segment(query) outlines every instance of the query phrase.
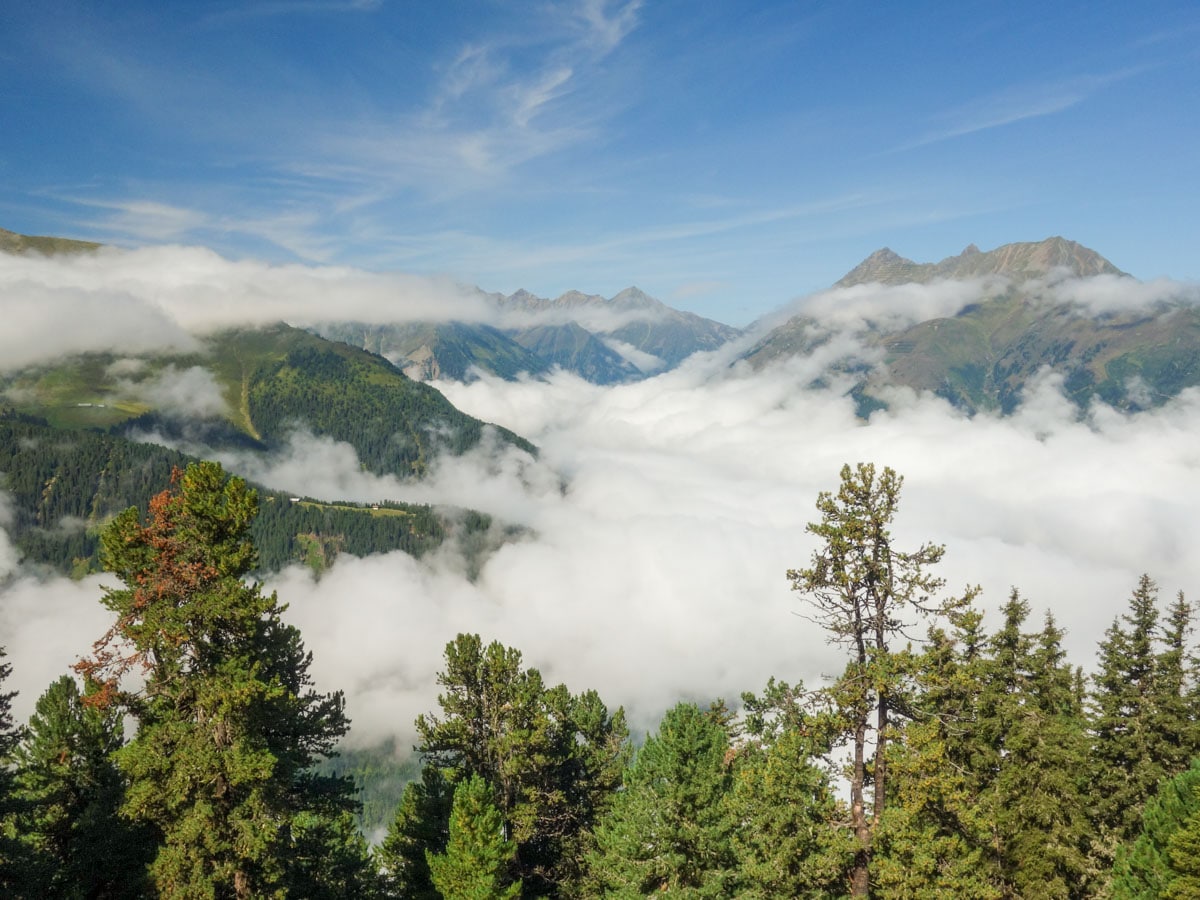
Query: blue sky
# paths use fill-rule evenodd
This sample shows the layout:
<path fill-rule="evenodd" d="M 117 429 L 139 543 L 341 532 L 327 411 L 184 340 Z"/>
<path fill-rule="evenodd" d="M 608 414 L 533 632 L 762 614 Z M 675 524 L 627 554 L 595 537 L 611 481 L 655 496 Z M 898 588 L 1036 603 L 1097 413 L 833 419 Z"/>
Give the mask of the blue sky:
<path fill-rule="evenodd" d="M 137 246 L 170 242 L 208 246 L 229 257 L 444 274 L 506 294 L 522 286 L 546 297 L 571 289 L 610 295 L 633 283 L 667 303 L 738 325 L 832 282 L 881 245 L 922 262 L 952 255 L 972 241 L 983 248 L 1060 234 L 1088 245 L 1137 277 L 1199 278 L 1200 10 L 1194 3 L 794 2 L 400 2 L 396 0 L 251 0 L 247 2 L 45 2 L 0 6 L 0 228 Z"/>

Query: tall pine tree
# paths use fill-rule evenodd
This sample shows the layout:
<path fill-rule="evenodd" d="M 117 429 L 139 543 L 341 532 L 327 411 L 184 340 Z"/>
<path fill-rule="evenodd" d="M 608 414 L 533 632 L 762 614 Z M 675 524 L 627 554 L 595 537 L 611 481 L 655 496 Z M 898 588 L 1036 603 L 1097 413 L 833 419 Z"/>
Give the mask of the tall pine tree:
<path fill-rule="evenodd" d="M 164 897 L 225 896 L 248 898 L 286 892 L 294 880 L 306 881 L 314 875 L 297 849 L 297 818 L 314 814 L 336 818 L 353 807 L 350 782 L 313 775 L 312 764 L 329 754 L 348 727 L 341 694 L 315 693 L 308 672 L 311 659 L 296 629 L 283 622 L 278 598 L 243 580 L 256 561 L 248 530 L 257 510 L 256 495 L 238 478 L 228 478 L 216 463 L 197 463 L 176 474 L 174 488 L 152 499 L 148 523 L 142 525 L 134 508 L 119 515 L 102 534 L 105 564 L 125 585 L 105 591 L 103 601 L 117 620 L 79 669 L 103 686 L 93 699 L 102 709 L 114 704 L 137 720 L 136 736 L 115 755 L 129 783 L 123 814 L 157 827 L 162 841 L 151 869 L 157 891 Z M 125 689 L 121 678 L 131 672 L 145 674 L 141 689 Z"/>
<path fill-rule="evenodd" d="M 1159 673 L 1156 649 L 1159 627 L 1156 584 L 1145 574 L 1131 596 L 1128 612 L 1113 622 L 1099 646 L 1098 668 L 1094 678 L 1092 727 L 1093 736 L 1094 799 L 1092 805 L 1094 826 L 1102 844 L 1112 848 L 1128 839 L 1137 829 L 1143 804 L 1166 771 L 1161 758 L 1161 739 L 1157 729 Z M 1111 861 L 1111 851 L 1102 852 Z"/>
<path fill-rule="evenodd" d="M 376 862 L 382 874 L 384 895 L 395 900 L 438 900 L 440 895 L 434 886 L 428 864 L 428 855 L 443 853 L 449 838 L 449 825 L 454 789 L 448 782 L 444 772 L 434 764 L 428 764 L 422 770 L 420 780 L 411 782 L 406 786 L 392 823 L 384 840 L 376 852 Z"/>
<path fill-rule="evenodd" d="M 850 825 L 858 844 L 850 885 L 851 896 L 867 896 L 870 888 L 870 863 L 873 843 L 886 803 L 888 780 L 888 746 L 894 731 L 894 717 L 902 712 L 905 672 L 896 663 L 893 645 L 918 618 L 944 616 L 967 600 L 932 598 L 944 584 L 926 570 L 940 561 L 945 549 L 929 543 L 907 552 L 893 546 L 890 527 L 897 510 L 903 479 L 888 467 L 878 474 L 872 464 L 842 467 L 838 493 L 821 492 L 816 503 L 822 519 L 806 528 L 821 541 L 809 568 L 787 571 L 793 589 L 805 595 L 808 615 L 826 630 L 830 642 L 845 647 L 849 660 L 843 673 L 827 690 L 827 697 L 837 711 L 852 755 L 850 767 Z"/>
<path fill-rule="evenodd" d="M 547 689 L 538 670 L 524 667 L 520 652 L 494 641 L 485 646 L 478 635 L 459 634 L 446 648 L 446 669 L 439 674 L 441 715 L 421 715 L 416 723 L 426 764 L 438 767 L 455 786 L 462 778 L 479 774 L 490 786 L 509 835 L 516 842 L 518 869 L 525 893 L 532 896 L 576 896 L 589 833 L 620 783 L 627 738 L 623 710 L 610 713 L 594 691 L 573 696 L 562 684 Z"/>
<path fill-rule="evenodd" d="M 817 749 L 825 753 L 829 748 L 815 745 L 804 728 L 788 728 L 767 745 L 747 744 L 739 748 L 734 763 L 731 789 L 724 795 L 725 813 L 731 824 L 730 839 L 736 866 L 736 896 L 750 900 L 784 897 L 827 900 L 841 896 L 854 848 L 850 835 L 836 824 L 845 815 L 845 806 L 837 802 Z"/>
<path fill-rule="evenodd" d="M 0 692 L 0 890 L 4 895 L 19 896 L 36 884 L 35 878 L 37 867 L 27 844 L 16 838 L 14 821 L 24 810 L 25 806 L 17 796 L 12 756 L 22 736 L 22 731 L 16 724 L 12 714 L 12 701 L 17 692 Z M 6 650 L 0 646 L 0 687 L 11 674 L 11 664 L 5 662 Z"/>
<path fill-rule="evenodd" d="M 890 746 L 889 769 L 893 787 L 881 824 L 874 860 L 872 886 L 880 895 L 975 900 L 993 900 L 1002 896 L 1001 879 L 988 848 L 992 825 L 982 812 L 981 797 L 996 760 L 979 733 L 979 693 L 983 690 L 986 640 L 979 611 L 970 607 L 950 615 L 951 630 L 931 629 L 925 651 L 914 660 L 915 691 L 909 709 L 909 720 Z"/>
<path fill-rule="evenodd" d="M 1090 785 L 1095 857 L 1101 869 L 1111 866 L 1115 848 L 1130 841 L 1139 831 L 1144 805 L 1160 782 L 1181 772 L 1197 751 L 1196 728 L 1190 712 L 1191 671 L 1187 649 L 1192 610 L 1181 593 L 1169 608 L 1164 625 L 1159 616 L 1157 584 L 1144 574 L 1130 597 L 1128 611 L 1113 622 L 1099 646 L 1099 658 L 1090 696 L 1092 711 L 1092 776 Z"/>
<path fill-rule="evenodd" d="M 1054 900 L 1089 897 L 1091 874 L 1086 853 L 1089 832 L 1084 795 L 1088 750 L 1085 720 L 1075 672 L 1066 664 L 1061 632 L 1048 614 L 1042 632 L 1031 634 L 1022 631 L 1030 608 L 1015 590 L 1003 610 L 1004 624 L 991 640 L 979 705 L 979 730 L 989 753 L 980 759 L 986 779 L 980 794 L 981 813 L 990 826 L 989 851 L 1008 896 Z"/>
<path fill-rule="evenodd" d="M 427 860 L 433 884 L 444 900 L 514 900 L 521 895 L 521 883 L 512 879 L 516 849 L 515 843 L 504 836 L 504 825 L 501 815 L 492 802 L 490 788 L 480 776 L 472 775 L 459 783 L 454 793 L 446 850 L 442 853 L 427 852 Z"/>

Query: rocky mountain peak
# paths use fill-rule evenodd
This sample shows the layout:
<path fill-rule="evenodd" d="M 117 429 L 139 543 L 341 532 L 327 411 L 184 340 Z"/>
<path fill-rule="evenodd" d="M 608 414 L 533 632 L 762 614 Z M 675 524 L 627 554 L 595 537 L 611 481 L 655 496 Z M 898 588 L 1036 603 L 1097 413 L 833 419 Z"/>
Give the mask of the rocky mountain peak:
<path fill-rule="evenodd" d="M 889 248 L 885 247 L 874 252 L 844 277 L 837 282 L 837 286 L 846 287 L 858 284 L 875 282 L 888 283 L 902 283 L 920 279 L 915 275 L 922 267 L 913 261 L 900 256 Z"/>
<path fill-rule="evenodd" d="M 1121 275 L 1125 273 L 1094 251 L 1076 242 L 1055 236 L 1038 242 L 1010 243 L 985 253 L 972 243 L 959 255 L 944 259 L 937 263 L 916 263 L 899 256 L 887 248 L 876 251 L 836 283 L 842 287 L 872 282 L 888 284 L 921 283 L 942 279 L 963 280 L 997 274 L 1017 281 L 1046 276 L 1057 270 L 1065 270 L 1079 278 L 1103 274 Z"/>

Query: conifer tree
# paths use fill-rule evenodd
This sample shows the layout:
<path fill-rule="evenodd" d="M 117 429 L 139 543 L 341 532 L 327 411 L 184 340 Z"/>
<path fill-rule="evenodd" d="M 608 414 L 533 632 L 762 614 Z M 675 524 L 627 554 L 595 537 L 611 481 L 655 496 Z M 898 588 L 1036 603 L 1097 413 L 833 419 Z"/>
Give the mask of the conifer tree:
<path fill-rule="evenodd" d="M 736 896 L 750 900 L 784 897 L 820 900 L 841 897 L 854 848 L 852 838 L 835 824 L 845 811 L 833 795 L 827 772 L 821 767 L 811 739 L 803 730 L 788 729 L 766 747 L 750 744 L 739 749 L 731 788 L 724 798 L 726 815 L 732 824 L 730 839 L 737 870 Z"/>
<path fill-rule="evenodd" d="M 297 817 L 304 813 L 336 817 L 353 808 L 348 781 L 317 776 L 310 770 L 348 729 L 341 695 L 314 692 L 308 670 L 311 660 L 296 629 L 282 621 L 278 598 L 243 580 L 256 561 L 248 530 L 256 512 L 256 496 L 240 478 L 228 478 L 216 463 L 196 463 L 175 475 L 175 487 L 152 499 L 148 523 L 140 524 L 135 508 L 119 515 L 101 536 L 106 568 L 120 576 L 125 586 L 106 590 L 102 602 L 117 615 L 115 624 L 96 645 L 94 657 L 78 665 L 82 673 L 102 686 L 92 699 L 102 709 L 115 705 L 137 721 L 136 736 L 115 755 L 129 783 L 123 814 L 154 825 L 162 836 L 151 872 L 161 897 L 224 896 L 246 898 L 286 891 L 291 879 L 310 876 L 295 848 Z M 126 690 L 120 679 L 129 672 L 144 673 L 144 687 Z"/>
<path fill-rule="evenodd" d="M 1195 716 L 1189 696 L 1196 683 L 1194 667 L 1189 654 L 1189 642 L 1192 631 L 1193 608 L 1180 591 L 1167 611 L 1162 629 L 1161 649 L 1156 660 L 1156 729 L 1158 757 L 1169 776 L 1184 771 L 1194 757 L 1200 754 L 1200 723 Z"/>
<path fill-rule="evenodd" d="M 1161 756 L 1163 739 L 1159 732 L 1159 659 L 1156 649 L 1159 627 L 1156 584 L 1144 574 L 1132 594 L 1128 612 L 1113 622 L 1099 646 L 1098 670 L 1094 678 L 1092 727 L 1093 737 L 1094 798 L 1091 805 L 1096 830 L 1103 843 L 1112 848 L 1132 836 L 1140 820 L 1142 805 L 1167 771 Z M 1103 854 L 1111 861 L 1111 851 Z"/>
<path fill-rule="evenodd" d="M 873 862 L 872 885 L 879 895 L 990 900 L 1001 897 L 1001 880 L 987 848 L 992 824 L 982 813 L 981 796 L 987 782 L 988 767 L 995 762 L 989 748 L 980 742 L 978 699 L 983 686 L 984 644 L 981 613 L 971 607 L 950 615 L 952 631 L 931 628 L 926 649 L 914 662 L 915 693 L 909 709 L 910 719 L 890 746 L 889 769 L 893 787 L 881 824 Z"/>
<path fill-rule="evenodd" d="M 453 791 L 442 769 L 430 764 L 423 767 L 420 781 L 413 781 L 406 786 L 394 819 L 383 842 L 376 852 L 376 860 L 383 876 L 383 891 L 385 896 L 394 900 L 438 900 L 439 894 L 433 883 L 428 865 L 428 854 L 443 854 L 449 837 L 449 822 L 453 797 Z"/>
<path fill-rule="evenodd" d="M 625 759 L 627 734 L 622 710 L 610 713 L 594 691 L 573 695 L 562 685 L 546 688 L 537 669 L 524 669 L 520 652 L 496 642 L 484 646 L 479 636 L 462 634 L 446 646 L 446 670 L 439 674 L 441 715 L 420 715 L 416 723 L 426 764 L 440 768 L 455 785 L 464 777 L 479 775 L 489 784 L 510 836 L 517 844 L 518 869 L 525 892 L 534 896 L 576 893 L 572 885 L 581 877 L 587 836 L 619 784 Z"/>
<path fill-rule="evenodd" d="M 12 755 L 22 737 L 22 731 L 16 724 L 12 714 L 12 701 L 17 692 L 0 692 L 0 891 L 5 895 L 17 896 L 31 885 L 36 871 L 35 861 L 27 845 L 16 839 L 12 825 L 13 819 L 23 811 L 24 806 L 17 797 Z M 11 674 L 11 664 L 4 662 L 6 650 L 0 646 L 0 687 Z"/>
<path fill-rule="evenodd" d="M 153 857 L 156 836 L 151 828 L 135 826 L 117 815 L 124 798 L 124 781 L 110 757 L 122 744 L 121 724 L 113 709 L 101 710 L 85 704 L 74 679 L 65 675 L 51 684 L 39 699 L 22 742 L 13 755 L 18 766 L 17 789 L 24 808 L 19 820 L 23 838 L 42 861 L 38 892 L 44 898 L 141 897 L 147 891 L 145 869 Z"/>
<path fill-rule="evenodd" d="M 611 808 L 595 830 L 596 848 L 589 856 L 589 895 L 648 896 L 662 892 L 697 898 L 731 896 L 736 876 L 730 837 L 733 825 L 722 803 L 731 785 L 728 736 L 715 719 L 692 704 L 680 703 L 666 713 L 656 734 L 649 736 L 625 774 L 624 789 L 616 795 Z"/>
<path fill-rule="evenodd" d="M 1013 896 L 1044 899 L 1088 897 L 1090 871 L 1085 851 L 1089 834 L 1083 789 L 1087 770 L 1086 724 L 1076 685 L 1076 673 L 1067 665 L 1061 644 L 1062 634 L 1048 614 L 1042 632 L 1028 635 L 1021 630 L 1030 608 L 1015 590 L 1003 610 L 1005 622 L 992 639 L 980 704 L 980 732 L 990 750 L 990 775 L 981 792 L 981 812 L 991 828 L 989 844 L 1006 891 Z"/>
<path fill-rule="evenodd" d="M 926 571 L 942 559 L 944 548 L 927 543 L 908 553 L 893 547 L 890 527 L 896 512 L 903 479 L 888 467 L 877 475 L 874 465 L 860 463 L 853 469 L 847 465 L 841 469 L 841 485 L 836 494 L 821 492 L 816 503 L 822 519 L 806 528 L 821 541 L 809 568 L 787 571 L 793 589 L 805 595 L 809 616 L 827 630 L 829 642 L 844 646 L 850 659 L 842 675 L 826 691 L 840 718 L 853 755 L 850 767 L 850 820 L 858 848 L 852 869 L 850 895 L 868 896 L 872 842 L 886 804 L 888 777 L 888 746 L 894 731 L 893 718 L 902 711 L 905 673 L 896 663 L 892 646 L 918 618 L 943 615 L 959 607 L 966 599 L 932 599 L 945 583 Z"/>
<path fill-rule="evenodd" d="M 1134 840 L 1117 849 L 1110 887 L 1111 900 L 1156 900 L 1166 895 L 1167 887 L 1175 876 L 1168 853 L 1168 845 L 1172 836 L 1200 811 L 1200 759 L 1192 767 L 1161 783 L 1155 793 L 1144 806 L 1140 831 Z"/>
<path fill-rule="evenodd" d="M 513 900 L 521 894 L 521 884 L 511 878 L 517 844 L 505 837 L 503 819 L 491 800 L 491 789 L 479 775 L 472 775 L 459 783 L 455 790 L 449 825 L 449 834 L 445 852 L 436 854 L 427 851 L 427 860 L 433 884 L 444 900 Z"/>

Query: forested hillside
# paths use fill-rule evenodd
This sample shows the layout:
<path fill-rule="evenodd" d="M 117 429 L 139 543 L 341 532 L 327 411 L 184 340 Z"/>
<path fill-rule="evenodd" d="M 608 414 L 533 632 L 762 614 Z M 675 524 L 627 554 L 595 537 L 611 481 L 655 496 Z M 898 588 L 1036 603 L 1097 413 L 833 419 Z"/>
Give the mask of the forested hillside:
<path fill-rule="evenodd" d="M 349 729 L 340 695 L 313 692 L 301 634 L 280 619 L 280 601 L 244 580 L 257 564 L 251 525 L 268 504 L 213 463 L 192 463 L 146 510 L 121 512 L 101 533 L 105 564 L 123 583 L 97 599 L 116 615 L 113 628 L 77 666 L 47 688 L 26 730 L 11 720 L 9 695 L 0 695 L 0 883 L 8 896 L 257 896 L 414 898 L 647 896 L 762 897 L 1146 898 L 1192 896 L 1199 884 L 1200 683 L 1191 605 L 1181 594 L 1163 604 L 1154 580 L 1143 575 L 1100 643 L 1090 673 L 1069 665 L 1054 618 L 1030 622 L 1030 606 L 1015 587 L 995 622 L 987 621 L 973 589 L 950 595 L 936 572 L 942 546 L 897 547 L 891 535 L 903 480 L 892 470 L 846 466 L 836 490 L 818 496 L 813 558 L 787 574 L 803 608 L 845 653 L 845 669 L 821 685 L 772 680 L 737 703 L 680 701 L 637 747 L 621 709 L 610 709 L 596 692 L 548 684 L 515 648 L 463 633 L 446 644 L 437 708 L 416 718 L 419 756 L 392 813 L 385 789 L 372 791 L 369 820 L 391 822 L 374 850 L 353 829 L 355 782 L 397 785 L 402 766 L 361 755 L 331 760 L 335 744 Z M 121 676 L 138 668 L 145 686 L 132 692 Z"/>
<path fill-rule="evenodd" d="M 151 433 L 212 447 L 264 451 L 283 446 L 297 429 L 351 444 L 367 471 L 407 478 L 419 478 L 437 453 L 460 454 L 478 445 L 489 427 L 499 440 L 535 453 L 531 444 L 513 433 L 463 414 L 432 387 L 411 380 L 382 357 L 281 324 L 269 328 L 227 330 L 202 339 L 196 352 L 131 356 L 94 353 L 0 374 L 0 385 L 14 410 L 64 429 L 103 429 L 126 435 Z"/>
<path fill-rule="evenodd" d="M 116 435 L 89 430 L 60 431 L 38 420 L 11 413 L 0 415 L 0 485 L 10 499 L 8 533 L 27 563 L 76 576 L 99 569 L 99 532 L 110 520 L 131 505 L 145 514 L 151 497 L 170 481 L 172 470 L 195 460 L 186 455 L 155 444 L 137 443 Z M 434 510 L 426 505 L 384 502 L 369 505 L 326 502 L 260 489 L 260 511 L 251 528 L 262 572 L 276 571 L 291 563 L 302 562 L 319 572 L 328 567 L 341 552 L 360 557 L 399 549 L 418 557 L 452 539 L 473 567 L 487 551 L 492 524 L 490 517 L 470 511 Z"/>

